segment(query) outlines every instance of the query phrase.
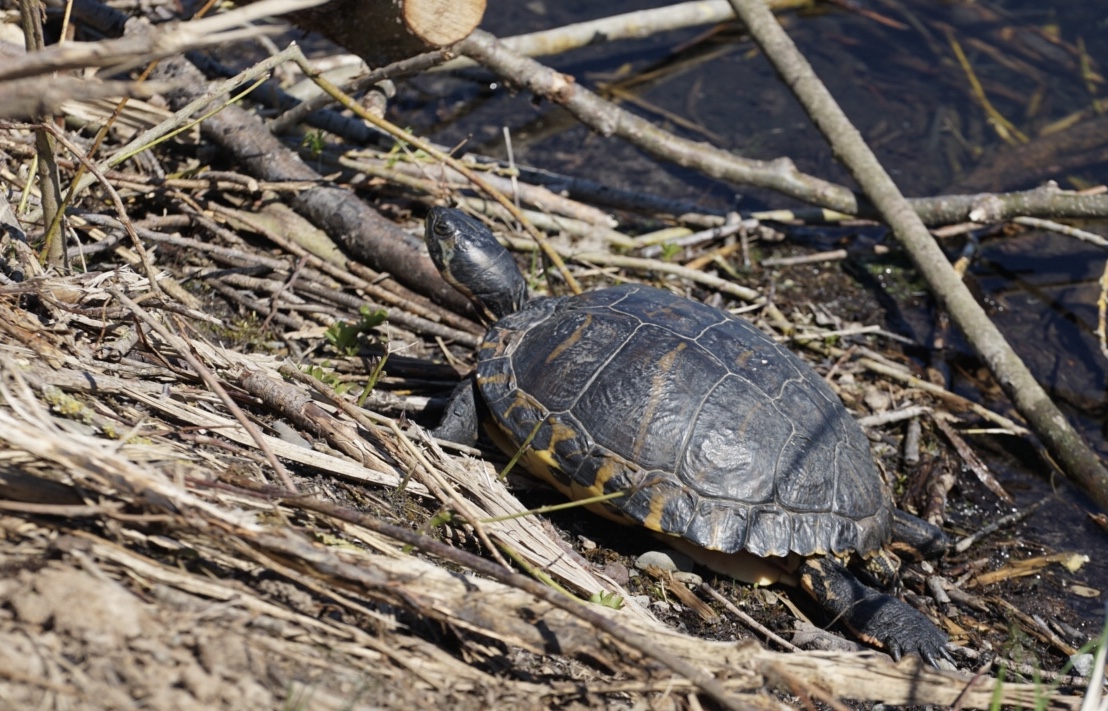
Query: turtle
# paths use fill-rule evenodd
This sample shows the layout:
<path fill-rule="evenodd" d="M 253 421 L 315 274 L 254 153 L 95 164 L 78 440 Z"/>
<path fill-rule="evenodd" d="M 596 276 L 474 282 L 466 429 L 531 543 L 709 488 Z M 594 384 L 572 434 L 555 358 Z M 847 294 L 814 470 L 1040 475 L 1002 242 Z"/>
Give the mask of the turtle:
<path fill-rule="evenodd" d="M 860 582 L 849 563 L 869 560 L 868 570 L 887 570 L 885 549 L 894 536 L 931 553 L 942 552 L 946 539 L 939 528 L 896 509 L 887 486 L 873 460 L 866 435 L 830 387 L 811 366 L 743 318 L 655 287 L 628 283 L 569 296 L 532 298 L 515 259 L 481 222 L 454 208 L 432 207 L 424 225 L 429 254 L 445 280 L 471 300 L 489 329 L 478 347 L 476 370 L 454 389 L 434 436 L 446 441 L 473 445 L 483 425 L 493 442 L 510 455 L 522 450 L 523 467 L 573 500 L 594 499 L 586 507 L 612 520 L 647 528 L 713 571 L 752 583 L 799 583 L 834 619 L 841 620 L 860 640 L 885 650 L 895 659 L 914 652 L 935 667 L 950 656 L 947 636 L 926 615 L 897 598 Z"/>

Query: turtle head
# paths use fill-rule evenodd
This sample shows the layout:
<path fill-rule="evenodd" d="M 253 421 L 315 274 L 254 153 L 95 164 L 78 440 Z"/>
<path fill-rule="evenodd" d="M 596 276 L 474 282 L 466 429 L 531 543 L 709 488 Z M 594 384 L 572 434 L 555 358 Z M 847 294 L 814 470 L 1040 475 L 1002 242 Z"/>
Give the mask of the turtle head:
<path fill-rule="evenodd" d="M 425 222 L 425 235 L 430 256 L 446 281 L 470 299 L 480 310 L 484 318 L 491 323 L 520 309 L 528 298 L 526 282 L 510 253 L 498 243 L 490 231 L 480 222 L 455 209 L 435 207 L 430 210 Z"/>

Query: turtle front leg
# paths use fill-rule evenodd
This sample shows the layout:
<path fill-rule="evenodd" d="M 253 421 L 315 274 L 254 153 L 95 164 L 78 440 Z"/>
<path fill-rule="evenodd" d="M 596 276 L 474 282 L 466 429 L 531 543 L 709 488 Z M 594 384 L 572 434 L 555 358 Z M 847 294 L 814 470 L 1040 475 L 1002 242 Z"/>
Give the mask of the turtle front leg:
<path fill-rule="evenodd" d="M 457 385 L 448 402 L 441 423 L 431 431 L 435 438 L 459 444 L 472 446 L 478 439 L 480 417 L 476 379 L 472 374 Z"/>
<path fill-rule="evenodd" d="M 905 654 L 917 653 L 929 664 L 938 668 L 941 657 L 953 661 L 947 648 L 948 637 L 922 613 L 898 599 L 865 586 L 843 565 L 829 557 L 812 557 L 804 561 L 799 571 L 801 586 L 832 615 L 841 620 L 862 640 L 886 650 L 896 661 Z"/>

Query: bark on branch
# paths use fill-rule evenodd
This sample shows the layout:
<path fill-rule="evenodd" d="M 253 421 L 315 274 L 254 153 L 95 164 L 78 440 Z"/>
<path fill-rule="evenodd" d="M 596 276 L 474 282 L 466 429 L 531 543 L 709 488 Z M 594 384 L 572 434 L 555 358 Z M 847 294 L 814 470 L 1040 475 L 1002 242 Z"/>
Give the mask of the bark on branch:
<path fill-rule="evenodd" d="M 491 34 L 477 30 L 454 48 L 504 78 L 523 84 L 526 88 L 563 106 L 589 127 L 604 136 L 615 135 L 630 141 L 657 158 L 695 169 L 713 177 L 738 183 L 763 186 L 807 202 L 850 214 L 857 212 L 857 202 L 851 190 L 803 173 L 787 158 L 765 161 L 744 158 L 707 144 L 678 137 L 655 126 L 647 120 L 623 110 L 580 85 L 570 76 L 555 71 L 508 49 Z"/>
<path fill-rule="evenodd" d="M 60 76 L 47 79 L 26 79 L 0 83 L 0 118 L 28 120 L 43 115 L 59 112 L 67 102 L 91 101 L 104 98 L 147 98 L 168 89 L 168 85 L 142 84 L 134 82 L 97 82 L 81 78 Z"/>

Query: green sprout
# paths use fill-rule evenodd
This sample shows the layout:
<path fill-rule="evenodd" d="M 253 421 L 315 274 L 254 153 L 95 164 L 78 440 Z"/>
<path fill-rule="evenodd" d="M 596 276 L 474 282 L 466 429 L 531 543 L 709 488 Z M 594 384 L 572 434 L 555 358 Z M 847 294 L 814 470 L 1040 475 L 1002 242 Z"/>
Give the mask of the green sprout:
<path fill-rule="evenodd" d="M 323 130 L 311 132 L 305 134 L 302 140 L 302 145 L 307 148 L 313 158 L 318 158 L 322 153 L 326 145 Z"/>
<path fill-rule="evenodd" d="M 345 356 L 353 356 L 360 352 L 368 334 L 387 319 L 387 312 L 382 309 L 371 309 L 364 305 L 359 310 L 361 318 L 358 322 L 351 324 L 340 320 L 331 325 L 324 334 L 325 339 L 341 354 Z"/>
<path fill-rule="evenodd" d="M 618 594 L 602 590 L 592 594 L 589 599 L 589 602 L 617 610 L 621 609 L 624 603 L 623 597 Z"/>

